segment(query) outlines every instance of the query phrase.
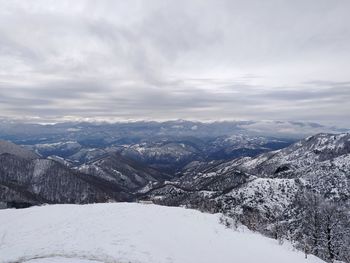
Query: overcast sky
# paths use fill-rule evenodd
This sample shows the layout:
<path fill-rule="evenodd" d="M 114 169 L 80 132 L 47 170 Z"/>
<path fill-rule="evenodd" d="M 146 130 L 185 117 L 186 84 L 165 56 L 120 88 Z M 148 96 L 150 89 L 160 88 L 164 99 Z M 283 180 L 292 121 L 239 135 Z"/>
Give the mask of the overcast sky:
<path fill-rule="evenodd" d="M 120 120 L 131 119 L 177 119 L 220 120 L 224 119 L 247 120 L 287 120 L 310 121 L 350 126 L 350 0 L 258 0 L 168 1 L 164 0 L 63 1 L 29 1 L 0 0 L 0 115 L 4 117 L 67 120 L 79 118 Z"/>

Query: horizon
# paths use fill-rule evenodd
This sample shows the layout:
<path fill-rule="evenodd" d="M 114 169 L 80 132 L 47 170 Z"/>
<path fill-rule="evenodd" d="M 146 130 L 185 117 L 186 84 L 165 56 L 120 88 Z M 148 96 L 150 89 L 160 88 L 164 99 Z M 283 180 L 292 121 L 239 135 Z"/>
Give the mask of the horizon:
<path fill-rule="evenodd" d="M 0 119 L 0 137 L 18 140 L 16 136 L 21 134 L 25 137 L 33 132 L 40 135 L 49 130 L 54 133 L 67 136 L 77 136 L 77 134 L 83 134 L 86 127 L 90 132 L 86 133 L 93 137 L 95 132 L 97 134 L 111 129 L 118 133 L 118 130 L 128 129 L 131 133 L 136 132 L 140 127 L 144 127 L 142 133 L 150 135 L 151 130 L 155 139 L 158 136 L 191 136 L 195 137 L 212 136 L 236 136 L 281 138 L 284 139 L 288 138 L 298 140 L 311 136 L 322 134 L 341 134 L 350 133 L 350 128 L 328 125 L 328 126 L 313 122 L 287 121 L 283 121 L 263 120 L 259 121 L 245 120 L 229 120 L 209 121 L 187 120 L 182 119 L 166 120 L 145 120 L 111 121 L 102 121 L 84 120 L 53 122 L 39 122 L 8 119 Z M 27 131 L 24 133 L 20 132 L 23 130 Z"/>
<path fill-rule="evenodd" d="M 127 119 L 105 118 L 91 118 L 87 117 L 83 118 L 76 117 L 78 118 L 58 118 L 53 121 L 54 119 L 50 121 L 36 117 L 25 118 L 21 117 L 8 117 L 0 116 L 0 121 L 17 122 L 17 123 L 30 124 L 51 125 L 67 123 L 74 123 L 107 124 L 132 123 L 142 122 L 149 123 L 155 122 L 153 123 L 182 122 L 186 122 L 206 124 L 223 123 L 276 123 L 304 124 L 317 125 L 325 127 L 333 127 L 337 128 L 350 129 L 350 127 L 336 125 L 330 122 L 329 123 L 325 123 L 314 121 L 308 121 L 286 120 L 279 119 L 275 120 L 271 119 L 262 119 L 258 120 L 248 119 L 195 119 L 191 118 L 155 119 L 148 119 L 144 118 L 136 119 Z"/>

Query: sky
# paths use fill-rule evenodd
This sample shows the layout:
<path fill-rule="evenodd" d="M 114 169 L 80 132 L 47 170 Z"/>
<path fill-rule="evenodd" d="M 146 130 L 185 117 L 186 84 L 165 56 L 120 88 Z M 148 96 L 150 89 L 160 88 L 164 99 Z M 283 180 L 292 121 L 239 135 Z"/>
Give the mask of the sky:
<path fill-rule="evenodd" d="M 10 118 L 23 118 L 41 121 L 54 120 L 161 120 L 174 119 L 209 120 L 279 120 L 310 121 L 350 127 L 350 1 L 346 0 L 213 0 L 141 1 L 131 0 L 67 1 L 31 1 L 0 0 L 0 116 Z"/>

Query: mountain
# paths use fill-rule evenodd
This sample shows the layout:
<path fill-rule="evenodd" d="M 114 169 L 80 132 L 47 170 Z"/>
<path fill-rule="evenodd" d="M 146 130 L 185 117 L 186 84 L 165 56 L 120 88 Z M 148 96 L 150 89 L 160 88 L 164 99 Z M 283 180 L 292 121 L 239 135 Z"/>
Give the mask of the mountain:
<path fill-rule="evenodd" d="M 222 136 L 229 136 L 243 134 L 249 136 L 258 136 L 282 138 L 301 138 L 321 132 L 338 133 L 345 132 L 349 132 L 349 129 L 333 127 L 307 122 L 277 121 L 230 121 L 210 122 L 188 121 L 180 120 L 159 122 L 153 121 L 118 122 L 116 123 L 70 122 L 51 124 L 40 124 L 28 123 L 17 121 L 0 121 L 0 138 L 11 141 L 17 144 L 28 145 L 54 143 L 68 141 L 77 141 L 81 146 L 96 147 L 100 147 L 109 145 L 113 143 L 120 145 L 127 144 L 127 145 L 140 143 L 144 140 L 149 140 L 165 136 L 175 138 L 191 137 L 202 138 L 216 138 Z"/>
<path fill-rule="evenodd" d="M 279 149 L 286 147 L 296 141 L 292 139 L 282 138 L 277 138 L 266 136 L 258 136 L 238 134 L 228 136 L 221 136 L 216 138 L 208 144 L 204 151 L 206 155 L 206 160 L 228 160 L 244 156 L 255 156 L 261 153 Z"/>
<path fill-rule="evenodd" d="M 181 172 L 185 165 L 193 161 L 227 160 L 238 157 L 245 156 L 254 156 L 260 153 L 282 148 L 291 144 L 295 140 L 287 139 L 258 136 L 236 135 L 205 138 L 191 137 L 176 137 L 164 135 L 161 137 L 157 137 L 148 139 L 144 138 L 139 143 L 123 144 L 116 142 L 105 143 L 102 145 L 97 145 L 91 146 L 87 145 L 83 145 L 77 141 L 62 141 L 29 145 L 23 145 L 28 149 L 34 151 L 42 157 L 56 160 L 69 166 L 78 166 L 101 158 L 111 153 L 119 153 L 126 158 L 130 159 L 166 173 L 175 175 Z"/>
<path fill-rule="evenodd" d="M 27 160 L 39 158 L 39 156 L 31 151 L 28 150 L 13 143 L 6 141 L 0 140 L 0 155 L 5 153 L 14 155 Z"/>
<path fill-rule="evenodd" d="M 206 191 L 206 196 L 213 195 L 216 199 L 218 195 L 232 193 L 239 189 L 239 193 L 233 195 L 245 195 L 253 191 L 264 192 L 260 189 L 271 188 L 271 194 L 284 188 L 286 188 L 291 194 L 290 204 L 297 190 L 299 190 L 304 187 L 309 187 L 323 195 L 327 198 L 337 200 L 350 200 L 350 161 L 350 134 L 319 134 L 307 138 L 283 149 L 262 154 L 255 157 L 244 157 L 235 159 L 230 161 L 194 162 L 186 166 L 183 173 L 183 176 L 170 182 L 164 183 L 164 188 L 174 187 L 186 189 L 191 189 L 192 193 L 198 195 L 197 191 Z M 160 191 L 162 186 L 158 185 L 153 191 L 155 193 Z M 267 202 L 268 198 L 262 200 L 263 203 Z M 161 200 L 165 200 L 167 195 Z M 240 184 L 236 185 L 237 180 Z"/>
<path fill-rule="evenodd" d="M 225 218 L 218 214 L 214 215 L 202 213 L 194 210 L 151 205 L 124 203 L 108 204 L 70 205 L 51 205 L 18 210 L 0 210 L 0 228 L 1 244 L 0 249 L 1 263 L 20 262 L 36 263 L 61 262 L 73 263 L 84 262 L 130 262 L 147 263 L 151 262 L 164 263 L 192 263 L 196 262 L 207 263 L 219 262 L 224 263 L 239 262 L 284 263 L 320 263 L 325 262 L 311 255 L 306 260 L 304 253 L 294 250 L 289 242 L 279 246 L 278 241 L 267 238 L 243 228 L 236 231 L 220 223 Z"/>
<path fill-rule="evenodd" d="M 12 206 L 17 207 L 46 203 L 79 203 L 102 202 L 110 200 L 124 201 L 131 199 L 131 195 L 123 191 L 115 185 L 111 186 L 107 181 L 84 174 L 70 169 L 56 161 L 45 159 L 41 159 L 33 153 L 11 143 L 1 142 L 0 147 L 0 202 L 10 207 Z"/>
<path fill-rule="evenodd" d="M 206 142 L 196 138 L 179 138 L 177 139 L 169 137 L 164 137 L 160 139 L 144 140 L 142 143 L 134 144 L 122 147 L 118 150 L 123 156 L 145 164 L 154 168 L 168 173 L 175 174 L 181 170 L 185 165 L 194 160 L 204 160 L 203 152 L 201 148 Z"/>
<path fill-rule="evenodd" d="M 78 142 L 74 141 L 59 141 L 61 142 L 49 143 L 43 143 L 35 144 L 35 146 L 30 147 L 41 155 L 44 156 L 57 155 L 63 157 L 68 157 L 80 151 L 83 147 Z"/>
<path fill-rule="evenodd" d="M 0 152 L 0 207 L 24 207 L 36 204 L 52 203 L 89 203 L 96 202 L 149 200 L 157 204 L 169 206 L 182 206 L 212 213 L 223 213 L 230 221 L 229 225 L 243 224 L 250 229 L 279 240 L 289 240 L 299 249 L 331 262 L 335 260 L 347 260 L 350 244 L 349 231 L 350 219 L 348 215 L 350 204 L 350 134 L 327 134 L 323 133 L 308 137 L 293 144 L 287 140 L 261 136 L 236 135 L 205 138 L 182 137 L 178 138 L 164 136 L 121 145 L 105 143 L 101 148 L 91 145 L 73 141 L 53 142 L 49 144 L 35 144 L 33 148 L 38 152 L 46 150 L 47 154 L 59 154 L 63 156 L 49 155 L 47 159 L 11 143 L 2 142 Z M 82 152 L 92 152 L 91 158 L 81 159 L 82 163 L 68 159 L 74 156 L 85 156 Z M 238 156 L 231 160 L 224 159 L 231 155 Z M 281 149 L 268 151 L 283 145 L 287 146 Z"/>
<path fill-rule="evenodd" d="M 258 231 L 275 238 L 284 238 L 295 241 L 302 250 L 303 243 L 308 243 L 310 251 L 322 258 L 331 261 L 336 258 L 336 253 L 341 254 L 339 258 L 344 259 L 350 251 L 346 248 L 350 243 L 350 239 L 348 235 L 350 219 L 348 215 L 350 200 L 350 134 L 318 134 L 302 140 L 283 149 L 266 153 L 253 157 L 242 157 L 228 161 L 194 162 L 186 166 L 182 176 L 166 182 L 155 184 L 151 189 L 147 188 L 139 192 L 139 198 L 151 200 L 158 204 L 177 206 L 184 206 L 214 213 L 221 212 L 254 230 Z M 315 224 L 311 235 L 310 225 Z M 317 237 L 311 242 L 312 235 Z M 315 218 L 314 222 L 310 222 L 311 218 Z"/>
<path fill-rule="evenodd" d="M 115 186 L 126 191 L 134 192 L 138 189 L 143 187 L 153 182 L 159 182 L 170 179 L 172 177 L 170 175 L 159 171 L 153 168 L 146 166 L 143 164 L 127 158 L 117 153 L 110 153 L 99 159 L 82 165 L 77 168 L 81 172 L 106 181 L 112 186 Z"/>
<path fill-rule="evenodd" d="M 32 146 L 39 153 L 45 151 L 49 154 L 59 154 L 66 157 L 51 155 L 46 159 L 12 143 L 2 142 L 0 152 L 0 206 L 21 207 L 45 203 L 90 203 L 94 202 L 146 200 L 166 206 L 182 206 L 212 213 L 222 213 L 235 223 L 243 224 L 250 229 L 280 240 L 288 240 L 294 243 L 296 248 L 331 262 L 337 259 L 347 262 L 347 256 L 350 252 L 350 239 L 348 235 L 350 222 L 348 214 L 350 203 L 350 134 L 330 134 L 322 133 L 305 138 L 293 144 L 288 140 L 262 136 L 240 135 L 222 136 L 210 138 L 176 137 L 162 136 L 121 145 L 105 143 L 101 148 L 95 146 L 74 141 L 54 142 Z M 71 160 L 72 156 L 86 156 L 79 159 Z M 229 156 L 237 157 L 228 161 Z M 84 152 L 92 155 L 79 154 Z"/>
<path fill-rule="evenodd" d="M 69 141 L 63 140 L 65 141 L 58 141 L 45 143 L 41 143 L 30 145 L 22 145 L 26 148 L 37 153 L 39 155 L 45 158 L 57 159 L 57 157 L 64 160 L 72 165 L 77 165 L 94 160 L 108 153 L 109 152 L 102 147 L 100 148 L 83 146 L 79 142 L 75 141 Z"/>
<path fill-rule="evenodd" d="M 255 158 L 243 158 L 232 163 L 233 166 L 241 170 L 260 177 L 279 178 L 298 178 L 311 188 L 317 191 L 328 198 L 336 200 L 350 200 L 350 167 L 350 134 L 319 134 L 307 138 L 284 149 L 269 153 L 263 154 Z"/>
<path fill-rule="evenodd" d="M 350 152 L 350 134 L 325 134 L 321 133 L 313 136 L 308 137 L 286 148 L 272 152 L 260 155 L 259 157 L 253 158 L 243 158 L 240 162 L 239 166 L 244 170 L 257 174 L 269 176 L 282 176 L 286 177 L 290 174 L 298 173 L 299 170 L 304 170 L 311 165 L 334 160 L 339 157 L 346 158 Z"/>

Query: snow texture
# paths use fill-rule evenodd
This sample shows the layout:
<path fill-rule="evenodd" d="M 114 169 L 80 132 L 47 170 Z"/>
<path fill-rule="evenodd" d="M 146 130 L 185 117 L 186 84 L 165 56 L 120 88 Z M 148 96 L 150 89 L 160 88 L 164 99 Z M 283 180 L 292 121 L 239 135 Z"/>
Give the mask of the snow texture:
<path fill-rule="evenodd" d="M 0 210 L 0 263 L 18 262 L 37 263 L 91 263 L 95 261 L 115 263 L 198 263 L 211 263 L 215 262 L 226 263 L 236 262 L 241 263 L 297 263 L 301 262 L 316 263 L 323 263 L 320 259 L 310 256 L 306 260 L 303 253 L 293 250 L 290 244 L 278 245 L 277 241 L 262 236 L 244 229 L 239 231 L 232 230 L 219 223 L 220 214 L 207 214 L 188 209 L 131 203 L 111 203 L 107 204 L 73 205 L 54 205 L 17 210 L 11 209 Z"/>
<path fill-rule="evenodd" d="M 38 258 L 23 262 L 26 263 L 100 263 L 100 261 L 85 259 L 73 258 L 55 257 L 50 257 L 48 258 Z"/>

